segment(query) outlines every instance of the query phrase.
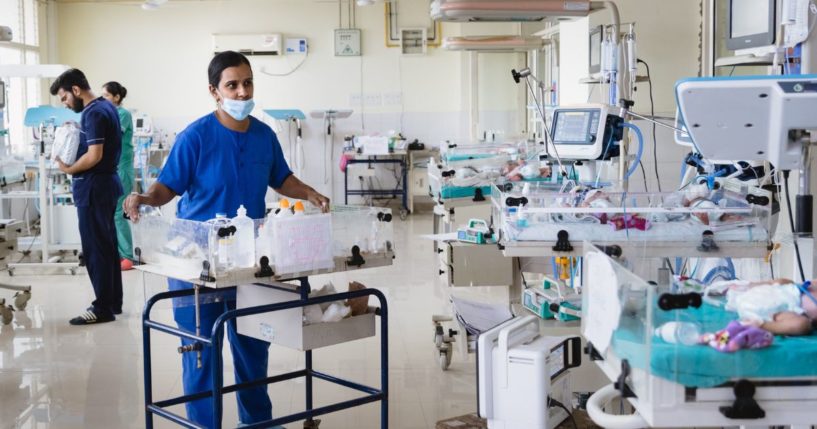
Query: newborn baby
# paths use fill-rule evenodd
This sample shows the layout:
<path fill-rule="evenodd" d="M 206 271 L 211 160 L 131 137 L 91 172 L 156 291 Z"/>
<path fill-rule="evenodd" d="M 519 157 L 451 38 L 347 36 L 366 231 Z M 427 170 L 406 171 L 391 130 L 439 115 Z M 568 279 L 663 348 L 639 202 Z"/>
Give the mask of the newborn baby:
<path fill-rule="evenodd" d="M 726 285 L 727 309 L 738 313 L 743 324 L 749 324 L 758 326 L 772 333 L 780 335 L 807 335 L 811 333 L 814 322 L 817 318 L 817 287 L 808 282 L 804 284 L 797 284 L 786 278 L 761 282 L 746 282 L 732 281 Z"/>

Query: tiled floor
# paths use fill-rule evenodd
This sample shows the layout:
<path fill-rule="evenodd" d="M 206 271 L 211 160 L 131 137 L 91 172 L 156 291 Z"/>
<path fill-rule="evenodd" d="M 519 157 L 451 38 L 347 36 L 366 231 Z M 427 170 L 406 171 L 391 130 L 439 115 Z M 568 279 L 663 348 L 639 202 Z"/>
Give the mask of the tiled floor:
<path fill-rule="evenodd" d="M 20 270 L 13 278 L 0 273 L 0 282 L 33 285 L 33 297 L 25 312 L 16 312 L 12 325 L 0 326 L 0 428 L 144 428 L 141 308 L 145 297 L 165 289 L 163 280 L 132 271 L 125 273 L 125 313 L 114 323 L 88 327 L 70 327 L 67 321 L 85 308 L 92 299 L 91 287 L 86 275 L 70 276 L 63 275 L 27 277 Z M 438 420 L 476 411 L 474 359 L 457 354 L 448 372 L 439 369 L 432 340 L 431 314 L 447 311 L 447 291 L 437 281 L 435 259 L 430 242 L 418 237 L 431 231 L 431 215 L 416 215 L 395 225 L 397 258 L 395 266 L 312 278 L 313 287 L 330 280 L 342 289 L 349 280 L 356 280 L 386 293 L 390 308 L 390 424 L 392 428 L 433 428 Z M 379 386 L 380 368 L 377 337 L 315 351 L 315 367 L 321 370 L 373 386 Z M 181 395 L 181 370 L 176 338 L 153 334 L 153 398 L 166 398 Z M 322 428 L 379 428 L 379 403 L 322 416 Z M 304 381 L 290 381 L 269 388 L 276 416 L 296 412 L 304 409 Z M 291 371 L 303 366 L 302 353 L 272 346 L 270 360 L 270 374 Z M 316 381 L 316 406 L 354 397 L 353 391 Z M 230 395 L 225 401 L 225 427 L 234 427 L 237 421 L 235 399 Z M 484 299 L 503 299 L 505 291 L 495 289 L 458 291 Z M 155 318 L 172 322 L 170 305 L 160 305 L 154 312 Z M 232 382 L 230 353 L 225 353 L 225 382 Z M 157 417 L 155 427 L 175 427 Z M 0 289 L 0 297 L 10 298 L 11 292 Z M 287 425 L 291 429 L 302 426 L 298 423 Z"/>

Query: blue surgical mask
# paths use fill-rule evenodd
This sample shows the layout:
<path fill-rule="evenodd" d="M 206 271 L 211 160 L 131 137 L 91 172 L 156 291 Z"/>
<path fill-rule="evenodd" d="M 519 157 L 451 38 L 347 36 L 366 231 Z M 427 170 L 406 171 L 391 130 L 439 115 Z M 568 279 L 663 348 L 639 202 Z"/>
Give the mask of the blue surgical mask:
<path fill-rule="evenodd" d="M 247 118 L 254 108 L 255 104 L 253 99 L 245 100 L 238 100 L 222 97 L 221 108 L 229 115 L 238 121 L 242 121 Z"/>

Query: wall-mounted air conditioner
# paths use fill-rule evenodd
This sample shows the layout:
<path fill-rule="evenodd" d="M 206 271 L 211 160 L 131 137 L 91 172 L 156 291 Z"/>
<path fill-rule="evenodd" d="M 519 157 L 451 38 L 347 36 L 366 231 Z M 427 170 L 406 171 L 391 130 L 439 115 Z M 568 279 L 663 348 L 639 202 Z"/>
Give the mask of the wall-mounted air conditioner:
<path fill-rule="evenodd" d="M 506 0 L 502 1 L 492 0 L 433 0 L 431 4 L 431 17 L 436 20 L 466 22 L 491 21 L 540 21 L 547 18 L 561 18 L 584 17 L 590 12 L 590 0 Z"/>
<path fill-rule="evenodd" d="M 246 55 L 281 55 L 283 52 L 283 38 L 281 34 L 277 33 L 268 33 L 266 34 L 213 34 L 213 51 L 216 53 L 227 51 L 234 51 L 242 53 Z"/>

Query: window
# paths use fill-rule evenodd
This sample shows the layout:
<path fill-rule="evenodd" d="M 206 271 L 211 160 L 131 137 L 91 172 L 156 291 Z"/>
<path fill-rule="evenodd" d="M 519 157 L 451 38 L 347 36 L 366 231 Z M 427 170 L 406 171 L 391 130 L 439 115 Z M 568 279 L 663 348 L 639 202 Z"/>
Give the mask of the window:
<path fill-rule="evenodd" d="M 0 65 L 19 64 L 29 64 L 34 65 L 40 63 L 39 33 L 40 29 L 40 7 L 37 0 L 0 0 L 0 25 L 9 26 L 12 30 L 12 38 L 11 43 L 0 43 Z M 24 126 L 25 113 L 28 108 L 38 106 L 42 103 L 42 80 L 38 79 L 11 77 L 0 77 L 4 79 L 6 86 L 6 93 L 5 124 L 0 124 L 0 128 L 9 129 L 6 141 L 0 140 L 0 153 L 6 153 L 11 152 L 21 154 L 26 151 L 29 131 Z"/>

